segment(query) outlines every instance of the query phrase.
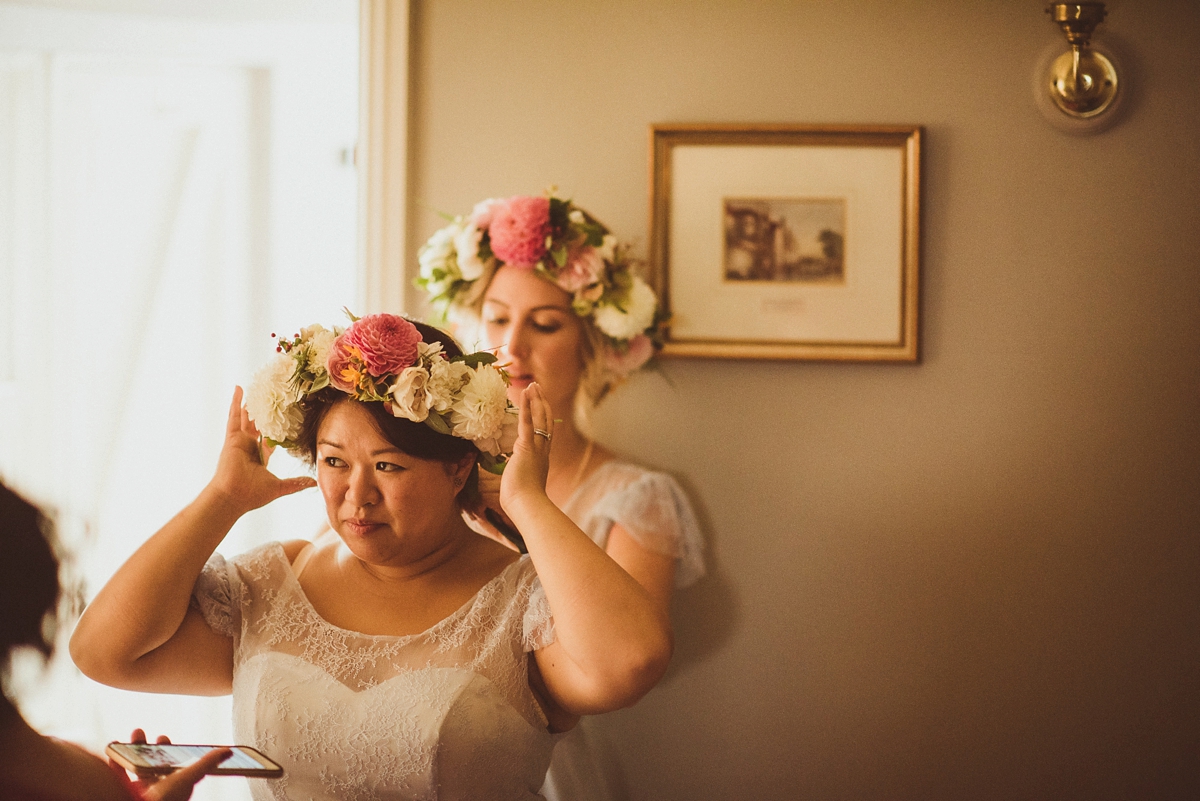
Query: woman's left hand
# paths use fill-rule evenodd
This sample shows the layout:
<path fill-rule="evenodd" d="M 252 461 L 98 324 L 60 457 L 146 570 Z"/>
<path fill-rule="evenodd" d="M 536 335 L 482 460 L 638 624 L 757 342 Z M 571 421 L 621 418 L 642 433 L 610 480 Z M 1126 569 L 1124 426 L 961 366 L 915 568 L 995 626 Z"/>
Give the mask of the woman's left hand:
<path fill-rule="evenodd" d="M 553 431 L 553 416 L 540 386 L 535 381 L 523 390 L 519 403 L 518 434 L 513 453 L 505 467 L 500 486 L 500 504 L 511 516 L 513 508 L 524 500 L 539 497 L 545 498 L 545 491 Z"/>

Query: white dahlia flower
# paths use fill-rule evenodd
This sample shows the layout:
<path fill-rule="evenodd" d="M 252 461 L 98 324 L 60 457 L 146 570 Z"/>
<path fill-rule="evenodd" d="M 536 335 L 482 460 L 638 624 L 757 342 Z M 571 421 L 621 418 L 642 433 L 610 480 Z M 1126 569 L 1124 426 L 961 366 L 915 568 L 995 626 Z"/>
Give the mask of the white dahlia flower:
<path fill-rule="evenodd" d="M 275 442 L 292 441 L 299 433 L 304 416 L 297 404 L 301 396 L 292 381 L 296 368 L 296 360 L 290 354 L 279 354 L 256 373 L 245 396 L 245 404 L 249 417 L 263 436 Z"/>
<path fill-rule="evenodd" d="M 506 415 L 507 401 L 507 384 L 500 370 L 491 365 L 481 365 L 474 370 L 469 382 L 461 391 L 461 397 L 450 407 L 450 418 L 452 433 L 456 436 L 476 441 L 492 440 L 499 436 Z"/>
<path fill-rule="evenodd" d="M 452 362 L 441 358 L 433 359 L 430 369 L 430 379 L 427 386 L 430 407 L 439 412 L 447 411 L 454 404 L 456 396 L 471 379 L 473 370 L 463 362 Z"/>

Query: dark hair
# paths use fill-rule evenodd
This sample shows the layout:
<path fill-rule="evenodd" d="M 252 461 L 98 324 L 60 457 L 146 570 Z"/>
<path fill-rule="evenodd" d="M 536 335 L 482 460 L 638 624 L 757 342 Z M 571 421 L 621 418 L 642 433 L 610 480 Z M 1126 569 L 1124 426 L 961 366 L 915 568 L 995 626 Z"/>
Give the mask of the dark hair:
<path fill-rule="evenodd" d="M 392 445 L 404 453 L 417 458 L 438 461 L 448 464 L 460 462 L 468 454 L 478 454 L 478 450 L 470 440 L 439 433 L 425 424 L 395 417 L 379 402 L 360 402 L 334 387 L 328 387 L 303 398 L 300 404 L 304 417 L 300 432 L 296 439 L 296 454 L 312 465 L 316 463 L 317 436 L 321 424 L 331 408 L 337 403 L 350 402 L 360 403 L 370 414 L 380 434 Z M 425 343 L 441 342 L 444 353 L 451 357 L 462 355 L 462 349 L 449 334 L 427 324 L 411 321 L 421 334 Z M 459 506 L 471 506 L 478 498 L 478 464 L 472 468 L 463 488 L 458 495 Z"/>
<path fill-rule="evenodd" d="M 53 528 L 47 517 L 36 507 L 0 482 L 0 575 L 0 652 L 0 667 L 6 680 L 12 651 L 21 646 L 32 646 L 49 658 L 53 647 L 54 627 L 60 594 L 59 562 L 50 540 L 53 536 Z"/>

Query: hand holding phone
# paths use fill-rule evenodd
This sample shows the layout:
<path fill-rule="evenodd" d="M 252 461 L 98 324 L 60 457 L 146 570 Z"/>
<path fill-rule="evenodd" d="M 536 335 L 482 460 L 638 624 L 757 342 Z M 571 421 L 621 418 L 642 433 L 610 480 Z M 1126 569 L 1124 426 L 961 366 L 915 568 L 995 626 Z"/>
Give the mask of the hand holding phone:
<path fill-rule="evenodd" d="M 160 743 L 152 744 L 141 742 L 125 743 L 113 742 L 106 747 L 106 754 L 118 765 L 141 776 L 164 776 L 193 764 L 212 751 L 227 749 L 232 751 L 232 755 L 208 771 L 208 775 L 235 775 L 262 778 L 280 778 L 283 774 L 283 768 L 258 751 L 248 746 L 226 746 Z"/>

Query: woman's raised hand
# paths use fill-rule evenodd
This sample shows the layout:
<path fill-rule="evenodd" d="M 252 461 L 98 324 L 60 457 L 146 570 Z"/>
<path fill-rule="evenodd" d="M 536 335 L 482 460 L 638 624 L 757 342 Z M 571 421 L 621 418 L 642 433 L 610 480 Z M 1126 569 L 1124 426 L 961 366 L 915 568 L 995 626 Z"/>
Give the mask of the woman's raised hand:
<path fill-rule="evenodd" d="M 235 389 L 228 416 L 225 440 L 218 462 L 217 470 L 210 487 L 236 506 L 240 514 L 258 508 L 280 497 L 317 485 L 311 477 L 278 478 L 265 467 L 273 450 L 263 441 L 242 403 L 243 390 L 240 386 Z"/>
<path fill-rule="evenodd" d="M 553 420 L 551 411 L 540 386 L 535 382 L 524 389 L 519 400 L 518 434 L 513 453 L 505 467 L 500 486 L 500 501 L 503 508 L 511 514 L 512 508 L 524 498 L 544 496 L 549 466 Z"/>

